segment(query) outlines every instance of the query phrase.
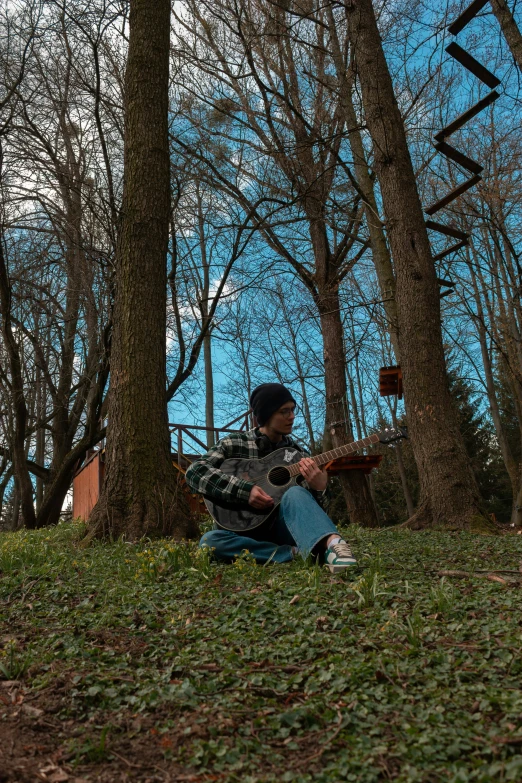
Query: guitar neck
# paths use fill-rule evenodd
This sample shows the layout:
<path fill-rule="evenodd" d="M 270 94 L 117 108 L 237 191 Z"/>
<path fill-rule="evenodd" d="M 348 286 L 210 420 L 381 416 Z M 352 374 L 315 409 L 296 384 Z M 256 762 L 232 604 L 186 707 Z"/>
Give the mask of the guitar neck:
<path fill-rule="evenodd" d="M 355 453 L 360 450 L 373 444 L 379 442 L 379 437 L 376 433 L 365 438 L 342 446 L 337 448 L 312 457 L 317 466 L 321 466 L 341 457 Z M 291 465 L 288 469 L 291 476 L 296 476 L 300 473 L 298 463 Z"/>

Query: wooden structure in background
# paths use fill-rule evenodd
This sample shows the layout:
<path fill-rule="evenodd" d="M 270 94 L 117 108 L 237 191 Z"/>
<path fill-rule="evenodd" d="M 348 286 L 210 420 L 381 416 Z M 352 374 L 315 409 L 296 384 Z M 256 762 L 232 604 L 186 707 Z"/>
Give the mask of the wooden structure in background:
<path fill-rule="evenodd" d="M 366 474 L 370 474 L 373 469 L 378 468 L 383 458 L 383 454 L 370 454 L 368 455 L 361 455 L 345 456 L 332 461 L 325 465 L 325 469 L 329 475 L 336 476 L 342 471 L 349 470 L 360 470 Z"/>
<path fill-rule="evenodd" d="M 403 398 L 402 371 L 400 366 L 389 366 L 380 368 L 379 377 L 379 390 L 380 396 L 384 396 L 397 395 L 399 400 Z"/>
<path fill-rule="evenodd" d="M 104 449 L 102 449 L 91 452 L 87 459 L 75 474 L 73 480 L 73 494 L 72 515 L 74 519 L 79 518 L 85 521 L 88 519 L 91 512 L 99 497 L 105 472 Z"/>
<path fill-rule="evenodd" d="M 176 444 L 176 450 L 173 454 L 174 464 L 184 473 L 190 464 L 209 448 L 207 444 L 200 439 L 195 433 L 201 434 L 202 438 L 204 433 L 213 432 L 216 443 L 224 434 L 245 431 L 255 426 L 250 409 L 222 427 L 212 429 L 204 426 L 179 424 L 175 423 L 169 424 L 171 435 Z M 197 446 L 200 452 L 196 454 L 189 453 L 194 451 Z M 241 426 L 232 426 L 237 424 L 241 421 Z"/>

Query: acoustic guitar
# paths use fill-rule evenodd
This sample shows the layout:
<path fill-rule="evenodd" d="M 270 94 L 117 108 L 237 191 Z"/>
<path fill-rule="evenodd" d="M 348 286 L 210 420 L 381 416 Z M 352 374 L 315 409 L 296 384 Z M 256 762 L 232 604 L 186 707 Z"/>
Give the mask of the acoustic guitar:
<path fill-rule="evenodd" d="M 206 498 L 205 502 L 209 512 L 220 528 L 236 532 L 245 532 L 254 529 L 262 524 L 273 514 L 279 505 L 284 494 L 289 488 L 304 481 L 297 464 L 303 457 L 302 451 L 291 447 L 283 447 L 262 458 L 232 458 L 225 460 L 219 468 L 223 473 L 253 482 L 274 499 L 274 505 L 269 511 L 256 509 L 248 504 L 239 505 Z M 312 457 L 317 466 L 322 466 L 336 459 L 356 452 L 364 448 L 379 442 L 387 446 L 407 436 L 405 427 L 386 429 L 362 439 Z"/>

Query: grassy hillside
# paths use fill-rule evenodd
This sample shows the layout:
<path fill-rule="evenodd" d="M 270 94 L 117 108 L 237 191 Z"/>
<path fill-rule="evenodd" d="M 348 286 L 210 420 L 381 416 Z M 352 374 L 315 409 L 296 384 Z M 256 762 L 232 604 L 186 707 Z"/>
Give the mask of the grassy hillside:
<path fill-rule="evenodd" d="M 522 609 L 521 536 L 492 537 L 393 530 L 378 532 L 349 528 L 347 534 L 362 567 L 340 577 L 306 563 L 258 567 L 246 557 L 229 566 L 218 566 L 192 544 L 176 545 L 167 541 L 92 546 L 82 551 L 76 544 L 82 529 L 73 524 L 33 533 L 3 534 L 0 540 L 0 781 L 243 781 L 517 781 L 522 779 Z M 465 570 L 469 576 L 440 576 L 442 570 Z"/>

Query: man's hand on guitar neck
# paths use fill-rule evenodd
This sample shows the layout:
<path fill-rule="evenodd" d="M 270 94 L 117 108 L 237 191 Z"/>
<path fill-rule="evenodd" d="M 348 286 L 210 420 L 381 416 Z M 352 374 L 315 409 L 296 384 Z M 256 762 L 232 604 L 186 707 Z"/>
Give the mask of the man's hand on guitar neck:
<path fill-rule="evenodd" d="M 255 508 L 263 510 L 265 509 L 267 510 L 271 508 L 274 504 L 274 500 L 258 486 L 256 484 L 252 489 L 250 493 L 249 500 L 249 504 Z"/>
<path fill-rule="evenodd" d="M 325 490 L 327 485 L 328 479 L 327 473 L 318 467 L 312 458 L 305 457 L 298 462 L 300 474 L 304 477 L 310 488 L 316 491 L 321 492 Z"/>

